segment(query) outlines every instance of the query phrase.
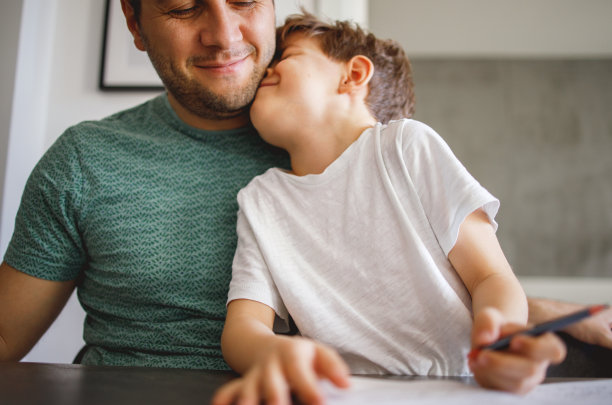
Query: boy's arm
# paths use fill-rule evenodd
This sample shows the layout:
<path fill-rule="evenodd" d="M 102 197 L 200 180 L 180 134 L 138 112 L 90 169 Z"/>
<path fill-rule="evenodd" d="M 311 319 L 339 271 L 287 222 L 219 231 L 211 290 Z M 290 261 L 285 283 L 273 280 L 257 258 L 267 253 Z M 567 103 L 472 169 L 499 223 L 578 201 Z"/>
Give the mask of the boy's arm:
<path fill-rule="evenodd" d="M 524 328 L 526 324 L 528 313 L 526 297 L 521 287 L 505 257 L 486 214 L 481 210 L 477 210 L 468 216 L 461 226 L 456 244 L 449 254 L 449 259 L 460 276 L 472 296 L 474 319 L 472 331 L 472 347 L 490 344 L 503 335 Z M 482 351 L 475 360 L 470 360 L 470 367 L 474 373 L 474 377 L 482 386 L 516 392 L 528 392 L 545 378 L 546 369 L 551 362 L 559 362 L 565 357 L 565 349 L 563 343 L 551 333 L 534 338 L 521 337 L 513 340 L 510 348 L 504 352 Z"/>
<path fill-rule="evenodd" d="M 212 404 L 217 405 L 231 404 L 235 401 L 245 401 L 249 403 L 258 403 L 263 400 L 268 403 L 291 404 L 290 393 L 294 393 L 305 403 L 322 403 L 323 399 L 317 383 L 318 378 L 326 378 L 339 387 L 348 387 L 348 368 L 337 353 L 326 346 L 308 339 L 297 337 L 275 335 L 272 330 L 275 314 L 271 308 L 261 303 L 248 300 L 233 300 L 228 306 L 228 312 L 222 338 L 222 346 L 224 357 L 229 365 L 244 376 L 221 387 L 215 395 Z"/>
<path fill-rule="evenodd" d="M 461 225 L 456 243 L 449 254 L 449 259 L 465 284 L 471 295 L 473 312 L 475 320 L 483 309 L 489 307 L 496 308 L 507 322 L 511 322 L 521 325 L 526 325 L 528 314 L 527 300 L 522 288 L 505 257 L 486 213 L 479 209 L 468 216 Z M 478 342 L 482 340 L 475 337 Z"/>

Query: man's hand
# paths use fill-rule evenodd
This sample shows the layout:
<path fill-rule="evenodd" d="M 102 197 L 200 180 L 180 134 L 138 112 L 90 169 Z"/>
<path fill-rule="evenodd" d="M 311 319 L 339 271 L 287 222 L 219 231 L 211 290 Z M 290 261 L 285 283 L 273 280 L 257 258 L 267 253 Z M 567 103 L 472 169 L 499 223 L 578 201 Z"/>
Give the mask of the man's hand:
<path fill-rule="evenodd" d="M 565 358 L 566 350 L 562 341 L 555 334 L 548 333 L 537 337 L 519 335 L 513 338 L 508 349 L 503 351 L 482 350 L 473 358 L 469 360 L 469 366 L 472 371 L 477 382 L 483 387 L 524 394 L 536 387 L 545 378 L 547 367 L 551 364 L 558 364 Z M 500 312 L 492 308 L 487 308 L 478 313 L 475 318 L 472 333 L 472 347 L 478 347 L 490 344 L 505 335 L 524 329 L 524 327 L 505 323 Z"/>
<path fill-rule="evenodd" d="M 609 308 L 601 312 L 584 320 L 571 325 L 563 330 L 575 338 L 586 343 L 597 345 L 612 349 L 612 308 Z M 585 306 L 580 304 L 537 298 L 529 298 L 528 302 L 529 306 L 529 321 L 535 323 L 539 323 L 553 319 L 585 308 Z"/>
<path fill-rule="evenodd" d="M 318 386 L 318 379 L 323 378 L 329 379 L 336 387 L 345 388 L 349 386 L 349 370 L 345 363 L 335 351 L 322 344 L 301 337 L 283 337 L 246 372 L 243 376 L 224 385 L 216 393 L 212 401 L 212 405 L 228 405 L 235 402 L 244 405 L 258 405 L 262 401 L 267 404 L 291 404 L 291 394 L 295 395 L 303 404 L 321 404 L 325 402 Z"/>

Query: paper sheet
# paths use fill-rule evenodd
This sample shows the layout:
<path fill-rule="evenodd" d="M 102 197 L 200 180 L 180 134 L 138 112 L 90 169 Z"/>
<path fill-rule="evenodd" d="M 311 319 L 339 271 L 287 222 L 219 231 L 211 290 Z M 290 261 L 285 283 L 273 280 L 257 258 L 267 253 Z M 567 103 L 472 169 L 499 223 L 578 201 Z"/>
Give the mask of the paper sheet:
<path fill-rule="evenodd" d="M 390 380 L 377 378 L 359 377 L 352 377 L 351 389 L 345 390 L 336 389 L 326 382 L 324 386 L 328 405 L 359 405 L 363 404 L 372 405 L 418 404 L 423 405 L 489 405 L 519 404 L 556 405 L 562 404 L 573 405 L 612 405 L 612 379 L 547 383 L 539 386 L 528 394 L 523 396 L 502 392 L 484 389 L 478 386 L 451 380 Z"/>

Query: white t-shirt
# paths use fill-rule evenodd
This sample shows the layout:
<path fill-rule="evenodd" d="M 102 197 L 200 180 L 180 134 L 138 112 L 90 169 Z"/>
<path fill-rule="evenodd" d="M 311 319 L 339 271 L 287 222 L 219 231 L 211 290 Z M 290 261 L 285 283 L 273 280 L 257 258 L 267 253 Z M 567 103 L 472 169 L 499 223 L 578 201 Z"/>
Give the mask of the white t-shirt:
<path fill-rule="evenodd" d="M 500 203 L 471 176 L 436 132 L 424 124 L 413 120 L 400 120 L 368 129 L 336 160 L 321 174 L 298 177 L 277 168 L 253 179 L 239 194 L 238 241 L 228 302 L 237 299 L 250 299 L 269 306 L 284 320 L 290 313 L 302 335 L 325 343 L 337 349 L 355 374 L 469 375 L 466 358 L 470 343 L 471 305 L 469 294 L 447 257 L 457 239 L 459 227 L 467 216 L 478 208 L 484 209 L 493 224 Z"/>

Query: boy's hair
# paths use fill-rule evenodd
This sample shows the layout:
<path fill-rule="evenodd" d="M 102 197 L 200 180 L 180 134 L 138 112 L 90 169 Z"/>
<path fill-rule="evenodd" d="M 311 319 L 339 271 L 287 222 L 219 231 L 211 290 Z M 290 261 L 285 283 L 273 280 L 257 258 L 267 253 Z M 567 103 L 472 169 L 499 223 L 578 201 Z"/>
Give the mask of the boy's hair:
<path fill-rule="evenodd" d="M 322 21 L 310 13 L 302 11 L 303 14 L 292 15 L 287 18 L 284 25 L 277 28 L 277 47 L 275 59 L 279 58 L 283 51 L 282 46 L 285 39 L 293 33 L 299 33 L 318 40 L 323 52 L 332 59 L 343 62 L 347 62 L 356 55 L 363 55 L 369 58 L 374 64 L 374 73 L 369 84 L 369 91 L 365 101 L 367 106 L 378 121 L 386 123 L 393 119 L 410 118 L 414 112 L 415 99 L 413 87 L 412 72 L 409 60 L 401 46 L 395 41 L 376 38 L 373 34 L 366 32 L 356 24 L 346 21 L 337 21 L 330 23 Z"/>

